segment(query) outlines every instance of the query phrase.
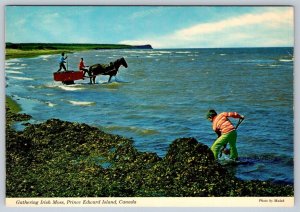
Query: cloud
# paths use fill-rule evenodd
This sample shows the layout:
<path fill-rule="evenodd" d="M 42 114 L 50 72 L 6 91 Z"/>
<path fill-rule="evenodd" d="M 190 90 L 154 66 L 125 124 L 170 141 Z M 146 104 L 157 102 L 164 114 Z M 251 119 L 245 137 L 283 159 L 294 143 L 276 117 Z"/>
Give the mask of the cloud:
<path fill-rule="evenodd" d="M 231 18 L 220 20 L 215 22 L 201 23 L 175 31 L 171 34 L 160 36 L 153 39 L 153 38 L 138 40 L 130 40 L 122 41 L 119 43 L 136 44 L 143 44 L 148 43 L 157 48 L 180 47 L 219 47 L 242 46 L 264 46 L 272 44 L 273 45 L 293 45 L 293 27 L 294 23 L 293 16 L 293 8 L 285 8 L 282 10 L 271 10 L 258 14 L 246 14 Z"/>
<path fill-rule="evenodd" d="M 219 22 L 203 24 L 199 24 L 176 32 L 175 36 L 185 38 L 212 33 L 219 32 L 229 28 L 241 27 L 245 26 L 254 25 L 259 25 L 264 24 L 266 27 L 271 26 L 273 27 L 280 26 L 283 24 L 288 24 L 292 22 L 292 10 L 283 12 L 268 12 L 261 14 L 248 14 L 241 16 L 220 21 Z"/>

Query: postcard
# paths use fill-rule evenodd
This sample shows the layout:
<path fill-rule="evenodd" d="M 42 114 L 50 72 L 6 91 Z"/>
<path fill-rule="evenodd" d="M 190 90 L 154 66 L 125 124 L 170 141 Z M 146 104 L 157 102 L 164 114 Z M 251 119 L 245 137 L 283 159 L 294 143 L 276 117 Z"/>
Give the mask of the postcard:
<path fill-rule="evenodd" d="M 5 5 L 5 84 L 6 106 L 6 205 L 10 207 L 243 207 L 292 207 L 294 203 L 294 46 L 294 6 L 196 6 L 172 6 L 158 5 L 154 6 L 52 5 Z"/>

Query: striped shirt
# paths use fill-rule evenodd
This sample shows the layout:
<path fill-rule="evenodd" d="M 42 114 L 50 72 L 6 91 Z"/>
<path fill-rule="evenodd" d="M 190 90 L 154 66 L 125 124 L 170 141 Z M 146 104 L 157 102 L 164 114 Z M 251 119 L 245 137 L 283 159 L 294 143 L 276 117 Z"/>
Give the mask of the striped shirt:
<path fill-rule="evenodd" d="M 222 134 L 226 134 L 234 130 L 235 130 L 235 128 L 228 118 L 228 117 L 237 118 L 241 118 L 241 117 L 238 113 L 234 112 L 223 112 L 214 117 L 213 120 L 212 126 L 214 131 L 218 133 L 219 132 Z"/>

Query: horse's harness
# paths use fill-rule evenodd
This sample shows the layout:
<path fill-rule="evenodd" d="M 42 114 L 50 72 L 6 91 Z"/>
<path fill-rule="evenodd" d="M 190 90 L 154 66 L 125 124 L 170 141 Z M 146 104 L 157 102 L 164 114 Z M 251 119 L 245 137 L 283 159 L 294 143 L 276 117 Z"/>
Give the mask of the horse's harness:
<path fill-rule="evenodd" d="M 115 70 L 117 70 L 116 66 L 115 65 L 116 62 L 110 62 L 110 64 L 107 68 L 113 67 L 111 68 L 113 69 L 110 69 L 104 72 L 104 74 L 106 74 Z"/>

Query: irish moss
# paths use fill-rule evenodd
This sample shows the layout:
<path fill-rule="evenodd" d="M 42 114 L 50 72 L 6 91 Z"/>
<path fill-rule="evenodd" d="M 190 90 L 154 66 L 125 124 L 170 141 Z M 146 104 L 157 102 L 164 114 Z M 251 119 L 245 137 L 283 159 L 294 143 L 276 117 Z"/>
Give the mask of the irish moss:
<path fill-rule="evenodd" d="M 215 161 L 212 153 L 208 147 L 193 138 L 185 138 L 177 139 L 171 144 L 165 157 L 161 158 L 154 153 L 140 152 L 133 145 L 134 141 L 123 137 L 106 133 L 97 128 L 84 124 L 73 123 L 56 119 L 52 119 L 40 124 L 28 124 L 24 130 L 19 132 L 12 129 L 9 120 L 6 127 L 6 190 L 7 197 L 91 197 L 132 196 L 155 197 L 168 196 L 175 197 L 246 196 L 294 196 L 293 185 L 276 184 L 262 181 L 241 181 L 236 178 L 217 162 Z M 27 115 L 12 114 L 8 111 L 6 119 L 17 120 Z"/>

